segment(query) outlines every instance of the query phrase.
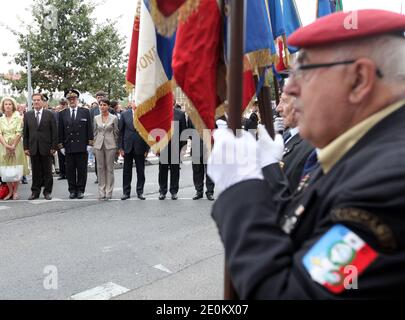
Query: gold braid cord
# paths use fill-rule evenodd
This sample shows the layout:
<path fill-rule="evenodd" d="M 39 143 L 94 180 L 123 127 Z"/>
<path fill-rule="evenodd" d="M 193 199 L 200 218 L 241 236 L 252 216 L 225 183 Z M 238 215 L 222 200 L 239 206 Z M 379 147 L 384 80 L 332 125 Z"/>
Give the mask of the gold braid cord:
<path fill-rule="evenodd" d="M 157 3 L 157 0 L 150 0 L 151 8 L 151 15 L 157 30 L 159 34 L 164 36 L 169 37 L 173 35 L 177 28 L 178 22 L 185 22 L 188 18 L 198 7 L 200 3 L 200 0 L 186 0 L 174 13 L 169 16 L 165 16 L 160 10 Z"/>
<path fill-rule="evenodd" d="M 170 129 L 168 133 L 157 142 L 149 133 L 140 121 L 139 119 L 144 115 L 148 113 L 155 108 L 157 101 L 172 91 L 172 81 L 168 81 L 156 90 L 156 94 L 138 106 L 137 105 L 136 111 L 134 117 L 134 126 L 143 139 L 151 148 L 155 153 L 166 147 L 170 140 L 173 133 L 173 128 Z"/>
<path fill-rule="evenodd" d="M 270 66 L 273 64 L 274 60 L 274 56 L 271 54 L 269 49 L 264 49 L 256 51 L 247 54 L 251 67 L 253 70 L 259 68 Z"/>

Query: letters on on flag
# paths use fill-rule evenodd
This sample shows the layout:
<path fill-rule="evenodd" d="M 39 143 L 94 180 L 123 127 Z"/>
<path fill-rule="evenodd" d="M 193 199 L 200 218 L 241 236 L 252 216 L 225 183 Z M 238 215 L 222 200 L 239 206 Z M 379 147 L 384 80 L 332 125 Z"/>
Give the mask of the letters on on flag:
<path fill-rule="evenodd" d="M 171 80 L 172 76 L 171 62 L 175 36 L 168 38 L 163 37 L 156 33 L 155 25 L 150 13 L 150 4 L 149 0 L 143 0 L 141 3 L 141 9 L 136 74 L 135 95 L 136 111 L 134 117 L 134 126 L 142 137 L 155 152 L 158 152 L 166 146 L 170 139 L 172 132 L 171 128 L 173 117 L 173 101 L 172 84 Z"/>

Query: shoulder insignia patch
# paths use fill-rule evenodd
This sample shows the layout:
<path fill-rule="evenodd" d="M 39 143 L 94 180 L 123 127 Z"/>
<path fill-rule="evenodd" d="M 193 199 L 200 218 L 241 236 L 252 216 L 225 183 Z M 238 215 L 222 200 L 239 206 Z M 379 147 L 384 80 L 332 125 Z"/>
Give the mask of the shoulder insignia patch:
<path fill-rule="evenodd" d="M 333 227 L 317 241 L 313 247 L 305 254 L 302 261 L 304 266 L 314 281 L 320 284 L 334 294 L 339 294 L 345 290 L 345 280 L 354 267 L 358 276 L 379 256 L 375 251 L 357 235 L 349 229 L 342 225 L 338 224 Z M 351 270 L 347 271 L 349 266 Z"/>
<path fill-rule="evenodd" d="M 390 227 L 386 224 L 377 216 L 364 210 L 357 208 L 339 208 L 331 210 L 331 216 L 333 220 L 337 223 L 345 222 L 352 223 L 356 223 L 364 227 L 368 230 L 373 233 L 377 240 L 379 245 L 379 250 L 386 253 L 392 253 L 397 249 L 398 245 L 395 237 L 393 232 Z"/>

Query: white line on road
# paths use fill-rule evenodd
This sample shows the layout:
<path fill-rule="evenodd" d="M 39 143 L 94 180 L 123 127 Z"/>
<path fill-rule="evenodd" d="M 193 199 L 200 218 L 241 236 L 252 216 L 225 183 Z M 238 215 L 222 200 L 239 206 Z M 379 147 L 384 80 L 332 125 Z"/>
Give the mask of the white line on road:
<path fill-rule="evenodd" d="M 73 300 L 108 300 L 116 296 L 120 295 L 129 291 L 129 289 L 116 284 L 111 282 L 102 285 L 82 292 L 71 296 L 72 301 Z"/>
<path fill-rule="evenodd" d="M 161 264 L 159 264 L 152 267 L 159 270 L 160 270 L 167 273 L 172 273 L 169 269 Z"/>
<path fill-rule="evenodd" d="M 44 204 L 48 204 L 54 202 L 94 202 L 107 203 L 111 201 L 123 201 L 119 198 L 115 199 L 111 199 L 107 201 L 103 200 L 99 200 L 94 198 L 92 200 L 91 198 L 87 199 L 64 199 L 54 198 L 56 199 L 48 200 L 36 200 L 32 201 L 28 200 L 8 200 L 7 202 L 8 204 L 29 203 L 36 205 Z M 125 201 L 162 201 L 157 198 L 146 198 L 146 200 L 141 200 L 135 197 L 133 198 L 128 199 Z M 178 198 L 178 200 L 192 200 L 192 198 Z M 164 201 L 171 201 L 176 202 L 168 198 Z M 198 201 L 200 201 L 208 200 L 203 198 Z"/>

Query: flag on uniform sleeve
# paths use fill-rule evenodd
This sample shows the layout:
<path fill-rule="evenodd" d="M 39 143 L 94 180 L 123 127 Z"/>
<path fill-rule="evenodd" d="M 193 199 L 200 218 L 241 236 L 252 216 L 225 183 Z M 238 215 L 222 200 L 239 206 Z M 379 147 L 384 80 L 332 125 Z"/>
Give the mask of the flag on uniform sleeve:
<path fill-rule="evenodd" d="M 172 36 L 175 32 L 179 21 L 185 21 L 194 10 L 199 6 L 200 0 L 150 0 L 150 12 L 158 33 L 164 36 L 168 37 Z"/>
<path fill-rule="evenodd" d="M 186 110 L 199 134 L 203 138 L 203 129 L 214 129 L 215 125 L 215 114 L 216 108 L 219 104 L 217 93 L 217 69 L 219 65 L 221 49 L 220 43 L 221 39 L 221 20 L 220 9 L 216 0 L 200 0 L 199 6 L 189 17 L 186 21 L 180 22 L 178 26 L 172 64 L 175 81 L 188 99 Z"/>
<path fill-rule="evenodd" d="M 141 4 L 141 0 L 138 0 L 137 3 L 135 17 L 133 27 L 131 43 L 130 51 L 127 70 L 126 77 L 126 85 L 128 93 L 132 92 L 134 88 L 136 80 L 136 75 L 137 55 L 138 51 L 139 31 L 140 16 Z"/>
<path fill-rule="evenodd" d="M 150 0 L 141 1 L 139 36 L 137 62 L 135 92 L 135 102 L 137 107 L 134 117 L 134 125 L 136 129 L 142 137 L 155 152 L 158 152 L 165 147 L 170 139 L 172 132 L 171 127 L 173 116 L 173 101 L 172 84 L 171 80 L 172 76 L 172 71 L 171 67 L 172 55 L 175 39 L 175 34 L 171 37 L 163 37 L 157 33 L 150 12 Z"/>

